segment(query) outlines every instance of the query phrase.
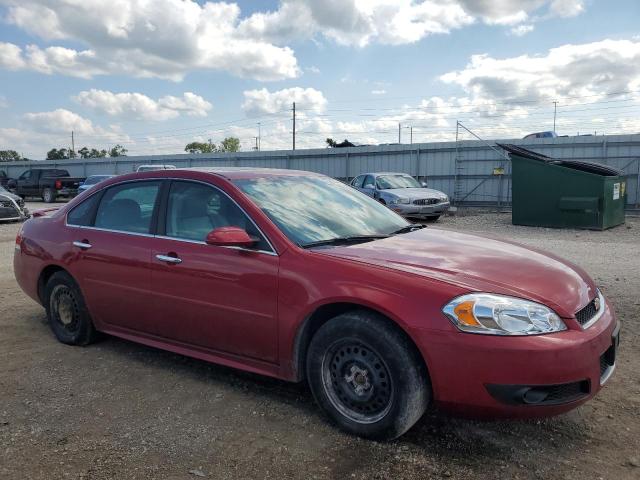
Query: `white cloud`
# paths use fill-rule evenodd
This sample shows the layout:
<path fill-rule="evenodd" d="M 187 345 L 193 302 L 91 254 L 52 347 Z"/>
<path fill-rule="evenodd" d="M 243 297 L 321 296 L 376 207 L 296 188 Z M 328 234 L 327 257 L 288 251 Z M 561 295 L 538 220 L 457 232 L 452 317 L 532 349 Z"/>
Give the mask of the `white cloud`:
<path fill-rule="evenodd" d="M 118 117 L 157 121 L 167 120 L 184 114 L 190 116 L 204 117 L 212 107 L 211 103 L 200 96 L 190 92 L 186 92 L 180 97 L 168 95 L 155 100 L 141 93 L 115 93 L 104 90 L 91 89 L 87 91 L 83 91 L 73 98 L 79 104 L 105 114 Z"/>
<path fill-rule="evenodd" d="M 567 17 L 579 14 L 584 10 L 584 0 L 348 0 L 282 0 L 278 9 L 271 12 L 257 12 L 240 22 L 239 31 L 250 37 L 280 44 L 294 40 L 307 39 L 320 35 L 344 45 L 365 46 L 372 43 L 379 43 L 396 45 L 416 42 L 431 34 L 445 34 L 480 20 L 490 25 L 515 26 L 526 22 L 530 23 L 551 17 Z"/>
<path fill-rule="evenodd" d="M 302 113 L 306 112 L 321 113 L 325 109 L 327 101 L 322 92 L 313 88 L 306 88 L 295 87 L 278 90 L 280 91 L 269 92 L 266 88 L 253 90 L 243 91 L 244 101 L 242 105 L 242 109 L 249 114 L 271 114 L 285 111 L 292 108 L 292 102 L 296 102 L 296 107 Z"/>
<path fill-rule="evenodd" d="M 388 44 L 401 44 L 415 42 L 430 34 L 445 33 L 473 22 L 473 18 L 456 2 L 447 0 L 430 0 L 419 2 L 407 0 L 327 0 L 320 2 L 312 0 L 283 0 L 278 10 L 266 13 L 255 13 L 240 23 L 239 30 L 249 36 L 279 43 L 287 42 L 293 39 L 309 38 L 319 33 L 341 44 L 362 46 L 376 42 Z"/>
<path fill-rule="evenodd" d="M 375 89 L 371 91 L 372 96 L 373 95 L 383 95 L 387 93 L 386 90 L 382 89 Z"/>
<path fill-rule="evenodd" d="M 321 72 L 319 68 L 313 65 L 306 68 L 305 67 L 305 71 L 314 74 L 318 74 Z"/>
<path fill-rule="evenodd" d="M 56 73 L 88 78 L 103 74 L 123 74 L 141 77 L 157 77 L 180 81 L 188 71 L 203 69 L 222 70 L 237 76 L 263 80 L 276 80 L 298 76 L 299 71 L 293 51 L 287 47 L 279 47 L 264 41 L 246 38 L 238 32 L 240 10 L 237 4 L 170 0 L 104 0 L 82 1 L 48 0 L 0 0 L 8 6 L 6 20 L 28 32 L 47 41 L 70 40 L 87 46 L 80 50 L 53 45 L 46 47 L 31 45 L 24 47 L 6 43 L 0 44 L 0 66 L 12 69 L 29 69 L 49 74 Z"/>
<path fill-rule="evenodd" d="M 66 109 L 59 108 L 53 111 L 32 113 L 28 113 L 24 115 L 26 122 L 36 131 L 47 133 L 69 133 L 72 131 L 82 134 L 95 134 L 97 130 L 92 121 Z"/>
<path fill-rule="evenodd" d="M 529 24 L 522 24 L 513 27 L 510 29 L 510 33 L 515 36 L 523 36 L 533 31 L 535 27 L 533 25 Z"/>
<path fill-rule="evenodd" d="M 485 54 L 472 56 L 469 64 L 462 70 L 447 73 L 440 78 L 445 82 L 460 85 L 475 101 L 485 99 L 514 104 L 521 102 L 562 100 L 566 103 L 584 102 L 585 96 L 592 102 L 614 93 L 640 89 L 640 41 L 624 40 L 604 40 L 599 42 L 575 45 L 570 44 L 550 49 L 546 55 L 525 55 L 503 59 L 497 59 Z M 571 97 L 583 97 L 576 100 Z"/>

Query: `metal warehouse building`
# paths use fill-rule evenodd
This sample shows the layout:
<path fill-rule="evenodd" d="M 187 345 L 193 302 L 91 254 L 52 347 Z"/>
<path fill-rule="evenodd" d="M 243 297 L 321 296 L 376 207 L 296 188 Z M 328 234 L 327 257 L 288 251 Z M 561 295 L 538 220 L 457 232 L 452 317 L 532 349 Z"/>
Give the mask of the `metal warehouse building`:
<path fill-rule="evenodd" d="M 68 169 L 72 176 L 87 176 L 97 174 L 119 174 L 132 172 L 141 164 L 171 164 L 177 167 L 232 166 L 279 168 L 314 171 L 344 180 L 350 179 L 362 173 L 374 171 L 391 171 L 406 172 L 427 182 L 429 187 L 444 191 L 458 204 L 471 205 L 508 205 L 511 200 L 511 165 L 506 155 L 491 142 L 476 141 L 366 146 L 347 148 L 242 152 L 234 153 L 137 156 L 81 160 L 77 159 L 38 163 L 30 162 L 12 162 L 0 164 L 10 177 L 17 177 L 24 169 L 42 166 Z M 640 134 L 628 135 L 585 136 L 519 140 L 508 139 L 495 141 L 499 143 L 512 143 L 558 159 L 578 159 L 606 164 L 621 170 L 626 178 L 627 208 L 640 207 Z"/>

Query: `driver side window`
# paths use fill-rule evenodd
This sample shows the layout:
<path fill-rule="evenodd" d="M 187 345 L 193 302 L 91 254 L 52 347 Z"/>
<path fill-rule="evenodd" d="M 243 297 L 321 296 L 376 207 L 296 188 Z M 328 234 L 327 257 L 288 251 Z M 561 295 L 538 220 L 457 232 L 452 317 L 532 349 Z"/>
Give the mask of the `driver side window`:
<path fill-rule="evenodd" d="M 30 178 L 32 173 L 31 171 L 27 171 L 20 175 L 19 180 L 26 180 Z"/>
<path fill-rule="evenodd" d="M 363 187 L 365 187 L 368 185 L 369 185 L 375 188 L 375 182 L 373 176 L 369 175 L 367 175 L 364 182 Z"/>
<path fill-rule="evenodd" d="M 271 251 L 270 247 L 253 223 L 239 207 L 226 195 L 216 188 L 199 183 L 184 181 L 174 181 L 171 185 L 168 198 L 166 215 L 165 232 L 166 237 L 203 242 L 211 231 L 217 228 L 231 226 L 242 228 L 252 237 L 259 239 L 253 247 L 257 250 Z"/>

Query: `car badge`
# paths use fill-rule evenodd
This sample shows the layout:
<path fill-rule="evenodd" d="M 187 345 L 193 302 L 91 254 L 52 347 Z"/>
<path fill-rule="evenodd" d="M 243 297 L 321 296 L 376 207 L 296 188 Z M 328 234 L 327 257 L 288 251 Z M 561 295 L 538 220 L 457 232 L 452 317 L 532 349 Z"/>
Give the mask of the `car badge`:
<path fill-rule="evenodd" d="M 594 306 L 597 312 L 598 311 L 600 310 L 601 302 L 599 297 L 596 297 L 594 300 Z"/>

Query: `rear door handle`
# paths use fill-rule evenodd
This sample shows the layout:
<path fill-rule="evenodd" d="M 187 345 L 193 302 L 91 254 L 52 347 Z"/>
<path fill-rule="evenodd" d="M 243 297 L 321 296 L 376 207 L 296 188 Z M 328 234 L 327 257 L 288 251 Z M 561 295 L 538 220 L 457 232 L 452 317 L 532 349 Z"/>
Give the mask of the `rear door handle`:
<path fill-rule="evenodd" d="M 168 263 L 177 264 L 181 263 L 182 261 L 181 259 L 175 256 L 172 256 L 159 254 L 155 256 L 157 260 Z"/>
<path fill-rule="evenodd" d="M 74 241 L 73 244 L 74 246 L 84 250 L 90 249 L 92 246 L 91 244 L 86 241 Z"/>

